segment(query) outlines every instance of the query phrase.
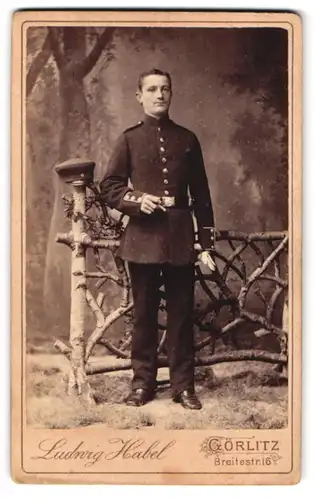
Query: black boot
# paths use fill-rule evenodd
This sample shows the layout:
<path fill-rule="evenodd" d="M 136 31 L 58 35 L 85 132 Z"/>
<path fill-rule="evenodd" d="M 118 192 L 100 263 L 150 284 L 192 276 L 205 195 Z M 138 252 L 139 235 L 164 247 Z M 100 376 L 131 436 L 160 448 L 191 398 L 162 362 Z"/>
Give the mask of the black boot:
<path fill-rule="evenodd" d="M 188 409 L 200 410 L 202 407 L 202 405 L 200 401 L 197 397 L 193 389 L 189 389 L 183 391 L 178 394 L 173 398 L 174 402 L 179 403 L 185 408 Z"/>
<path fill-rule="evenodd" d="M 151 390 L 147 390 L 142 388 L 137 388 L 139 389 L 133 389 L 128 396 L 125 401 L 126 405 L 131 406 L 139 407 L 144 405 L 150 401 L 155 398 L 155 392 Z"/>

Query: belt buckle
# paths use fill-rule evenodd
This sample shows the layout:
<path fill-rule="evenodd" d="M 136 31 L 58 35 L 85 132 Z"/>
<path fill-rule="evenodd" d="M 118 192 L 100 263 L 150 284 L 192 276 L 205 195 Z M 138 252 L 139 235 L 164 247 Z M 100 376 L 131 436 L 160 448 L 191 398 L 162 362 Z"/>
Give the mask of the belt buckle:
<path fill-rule="evenodd" d="M 175 205 L 175 197 L 166 196 L 161 196 L 162 204 L 164 207 L 171 207 Z"/>

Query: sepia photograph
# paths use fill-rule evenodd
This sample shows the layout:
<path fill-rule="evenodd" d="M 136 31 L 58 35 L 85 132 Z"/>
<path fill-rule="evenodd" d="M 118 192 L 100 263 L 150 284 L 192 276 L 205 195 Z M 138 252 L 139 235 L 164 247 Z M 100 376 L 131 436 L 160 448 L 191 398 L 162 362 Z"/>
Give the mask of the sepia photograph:
<path fill-rule="evenodd" d="M 299 279 L 292 237 L 299 253 L 299 163 L 294 163 L 293 131 L 293 31 L 301 28 L 297 16 L 246 20 L 246 15 L 224 22 L 224 16 L 204 22 L 185 13 L 180 23 L 177 16 L 145 13 L 127 22 L 122 12 L 98 22 L 78 13 L 67 22 L 69 13 L 43 13 L 32 13 L 15 23 L 22 31 L 20 49 L 20 177 L 20 206 L 21 270 L 20 287 L 21 305 L 20 330 L 11 333 L 19 337 L 21 358 L 20 397 L 23 442 L 28 442 L 27 433 L 40 436 L 26 461 L 53 474 L 61 467 L 97 469 L 102 461 L 137 460 L 161 461 L 172 454 L 181 438 L 193 430 L 203 470 L 209 463 L 220 472 L 281 472 L 283 460 L 293 467 L 293 434 L 298 431 L 299 416 L 292 417 L 293 401 L 299 401 L 298 375 L 300 342 L 299 331 L 292 331 L 293 323 L 299 325 Z M 91 451 L 85 439 L 69 442 L 67 431 L 85 433 L 108 437 L 106 451 Z M 285 458 L 278 439 L 260 439 L 259 431 L 280 433 L 289 449 Z M 297 297 L 295 321 L 292 315 L 294 293 Z"/>

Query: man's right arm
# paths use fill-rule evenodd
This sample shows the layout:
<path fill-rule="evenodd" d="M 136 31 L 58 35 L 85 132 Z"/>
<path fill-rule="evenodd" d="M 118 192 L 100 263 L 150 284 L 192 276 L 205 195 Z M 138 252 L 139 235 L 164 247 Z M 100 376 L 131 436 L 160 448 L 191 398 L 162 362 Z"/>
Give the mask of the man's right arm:
<path fill-rule="evenodd" d="M 124 132 L 118 139 L 108 163 L 106 173 L 100 184 L 101 196 L 102 201 L 112 208 L 116 209 L 129 216 L 136 216 L 141 214 L 141 205 L 142 199 L 145 193 L 137 190 L 133 190 L 128 184 L 130 177 L 130 153 L 126 136 L 125 136 Z"/>

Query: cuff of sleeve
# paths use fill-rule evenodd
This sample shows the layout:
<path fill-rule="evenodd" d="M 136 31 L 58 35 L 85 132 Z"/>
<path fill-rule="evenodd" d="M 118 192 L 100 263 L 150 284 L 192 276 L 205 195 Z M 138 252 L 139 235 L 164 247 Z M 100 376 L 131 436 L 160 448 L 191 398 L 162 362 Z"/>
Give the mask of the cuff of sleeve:
<path fill-rule="evenodd" d="M 201 231 L 200 240 L 201 238 L 201 243 L 203 248 L 209 250 L 213 250 L 215 249 L 216 237 L 216 231 L 214 227 L 203 227 Z"/>
<path fill-rule="evenodd" d="M 141 204 L 144 193 L 139 191 L 134 191 L 130 190 L 126 192 L 123 198 L 124 203 L 125 202 Z"/>
<path fill-rule="evenodd" d="M 135 190 L 131 190 L 129 189 L 124 195 L 121 201 L 120 206 L 120 210 L 128 215 L 140 215 L 140 209 L 142 200 L 144 193 L 140 191 Z"/>

